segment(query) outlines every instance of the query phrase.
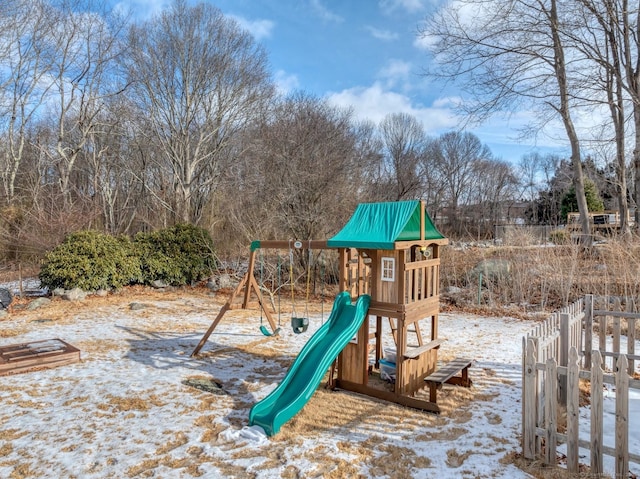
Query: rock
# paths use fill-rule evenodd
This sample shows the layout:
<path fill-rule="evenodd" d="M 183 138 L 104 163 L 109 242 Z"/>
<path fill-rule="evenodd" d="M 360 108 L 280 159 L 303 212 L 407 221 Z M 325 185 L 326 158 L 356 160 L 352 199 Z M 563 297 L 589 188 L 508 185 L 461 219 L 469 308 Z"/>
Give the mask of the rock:
<path fill-rule="evenodd" d="M 132 310 L 141 310 L 149 307 L 151 305 L 144 303 L 137 302 L 133 302 L 129 304 L 129 308 Z"/>
<path fill-rule="evenodd" d="M 38 309 L 51 303 L 51 300 L 47 298 L 41 297 L 32 301 L 27 305 L 26 309 L 31 311 L 34 310 Z"/>
<path fill-rule="evenodd" d="M 62 288 L 56 288 L 52 291 L 52 295 L 61 297 L 62 296 L 66 293 L 66 290 Z"/>
<path fill-rule="evenodd" d="M 218 291 L 219 289 L 223 289 L 234 288 L 236 285 L 230 275 L 226 273 L 222 273 L 216 278 L 212 278 L 207 282 L 207 286 L 210 290 L 214 291 Z"/>
<path fill-rule="evenodd" d="M 0 309 L 0 319 L 4 318 L 4 317 L 8 316 L 8 312 L 4 309 Z"/>
<path fill-rule="evenodd" d="M 61 296 L 63 300 L 76 301 L 80 301 L 85 299 L 87 295 L 88 294 L 79 288 L 73 288 L 75 289 L 65 291 L 65 293 Z"/>
<path fill-rule="evenodd" d="M 472 275 L 477 276 L 481 273 L 484 275 L 485 279 L 494 280 L 507 278 L 510 274 L 511 264 L 507 259 L 486 259 L 479 262 L 472 270 Z"/>
<path fill-rule="evenodd" d="M 465 290 L 461 288 L 454 286 L 447 286 L 444 291 L 445 294 L 452 294 L 450 295 L 462 294 Z"/>
<path fill-rule="evenodd" d="M 170 285 L 165 282 L 161 280 L 155 280 L 150 283 L 153 288 L 160 289 L 166 288 L 170 286 Z"/>
<path fill-rule="evenodd" d="M 12 301 L 13 297 L 9 289 L 4 288 L 0 288 L 0 309 L 4 309 L 8 308 Z"/>
<path fill-rule="evenodd" d="M 108 296 L 109 292 L 107 290 L 103 289 L 100 289 L 95 292 L 95 295 L 100 297 L 104 297 Z"/>

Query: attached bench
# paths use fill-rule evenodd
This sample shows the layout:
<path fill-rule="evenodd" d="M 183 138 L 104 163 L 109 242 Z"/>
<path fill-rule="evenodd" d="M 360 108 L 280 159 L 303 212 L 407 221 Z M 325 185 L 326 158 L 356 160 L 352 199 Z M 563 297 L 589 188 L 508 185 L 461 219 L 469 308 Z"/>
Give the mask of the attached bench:
<path fill-rule="evenodd" d="M 456 358 L 423 379 L 429 387 L 430 391 L 430 402 L 437 403 L 437 390 L 441 389 L 444 383 L 459 385 L 465 387 L 470 387 L 472 383 L 468 376 L 468 369 L 473 361 L 472 359 Z M 461 372 L 460 376 L 455 375 Z"/>
<path fill-rule="evenodd" d="M 438 348 L 447 340 L 444 338 L 440 338 L 431 341 L 421 346 L 414 348 L 406 350 L 403 356 L 406 359 L 414 359 L 420 356 L 424 352 L 433 349 Z"/>

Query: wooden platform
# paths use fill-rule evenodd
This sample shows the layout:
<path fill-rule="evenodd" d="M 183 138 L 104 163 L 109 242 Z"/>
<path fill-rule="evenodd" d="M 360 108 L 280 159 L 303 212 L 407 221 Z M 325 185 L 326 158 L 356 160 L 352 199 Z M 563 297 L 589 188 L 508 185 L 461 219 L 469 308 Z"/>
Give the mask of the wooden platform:
<path fill-rule="evenodd" d="M 69 344 L 59 339 L 44 340 L 18 344 L 9 345 L 0 347 L 0 376 L 25 372 L 40 369 L 46 369 L 73 363 L 80 361 L 80 350 Z"/>

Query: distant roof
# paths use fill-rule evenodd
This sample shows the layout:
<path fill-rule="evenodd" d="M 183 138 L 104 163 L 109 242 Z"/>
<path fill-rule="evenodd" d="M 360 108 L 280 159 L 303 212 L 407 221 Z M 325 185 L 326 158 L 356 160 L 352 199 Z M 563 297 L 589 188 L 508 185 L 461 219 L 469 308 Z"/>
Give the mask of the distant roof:
<path fill-rule="evenodd" d="M 395 241 L 421 240 L 420 229 L 422 204 L 419 200 L 409 201 L 374 203 L 360 203 L 343 229 L 327 241 L 327 246 L 336 248 L 349 247 L 364 249 L 379 249 L 388 250 L 395 249 Z M 428 214 L 424 212 L 424 240 L 444 239 L 443 235 L 437 230 Z"/>

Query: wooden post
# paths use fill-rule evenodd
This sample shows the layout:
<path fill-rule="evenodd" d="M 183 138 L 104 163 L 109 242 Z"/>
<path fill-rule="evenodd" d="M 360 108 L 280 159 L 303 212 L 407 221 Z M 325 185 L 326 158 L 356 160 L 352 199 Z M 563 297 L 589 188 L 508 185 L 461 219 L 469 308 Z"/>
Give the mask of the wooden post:
<path fill-rule="evenodd" d="M 376 318 L 376 357 L 375 364 L 376 368 L 379 367 L 379 361 L 383 356 L 383 347 L 382 340 L 383 342 L 382 333 L 382 326 L 383 328 L 382 316 L 377 315 Z"/>
<path fill-rule="evenodd" d="M 573 346 L 569 353 L 569 359 L 567 367 L 567 396 L 566 400 L 567 410 L 567 469 L 570 474 L 577 474 L 579 471 L 579 370 L 577 350 Z"/>
<path fill-rule="evenodd" d="M 555 359 L 551 358 L 546 360 L 545 383 L 544 388 L 545 392 L 545 458 L 544 463 L 550 465 L 556 466 L 557 440 L 557 405 L 556 395 L 550 393 L 557 390 L 558 379 L 557 372 L 557 365 Z"/>
<path fill-rule="evenodd" d="M 590 456 L 590 462 L 591 474 L 596 477 L 600 477 L 603 473 L 603 452 L 602 448 L 603 444 L 603 378 L 602 359 L 599 351 L 594 349 L 591 370 L 591 420 L 590 435 L 591 439 Z"/>
<path fill-rule="evenodd" d="M 560 340 L 559 363 L 560 366 L 567 367 L 569 358 L 569 324 L 570 316 L 566 313 L 562 313 L 560 316 Z M 559 395 L 558 399 L 561 405 L 567 406 L 567 376 L 561 376 L 560 378 L 558 392 L 559 390 Z"/>
<path fill-rule="evenodd" d="M 420 203 L 420 240 L 424 242 L 425 236 L 425 202 L 421 200 Z"/>
<path fill-rule="evenodd" d="M 593 295 L 585 295 L 585 315 L 584 320 L 585 342 L 583 350 L 585 355 L 583 365 L 587 370 L 591 369 L 592 362 L 591 357 L 593 346 L 593 318 L 594 302 Z"/>
<path fill-rule="evenodd" d="M 599 317 L 598 323 L 599 335 L 598 346 L 598 350 L 602 353 L 606 352 L 606 343 L 607 331 L 608 315 L 603 315 Z M 604 354 L 602 357 L 603 362 L 603 366 L 606 366 L 606 357 Z M 608 308 L 608 303 L 609 302 L 605 303 L 605 308 Z"/>
<path fill-rule="evenodd" d="M 406 336 L 407 326 L 403 317 L 396 318 L 397 331 L 396 329 L 397 337 L 396 360 L 396 378 L 395 387 L 396 393 L 401 395 L 405 394 L 406 389 L 405 372 L 405 363 L 404 354 L 406 351 Z"/>
<path fill-rule="evenodd" d="M 523 390 L 523 399 L 522 403 L 524 419 L 523 424 L 523 454 L 525 458 L 531 460 L 535 459 L 536 452 L 535 448 L 536 440 L 536 368 L 535 347 L 533 342 L 530 338 L 527 342 L 525 350 L 525 360 Z"/>
<path fill-rule="evenodd" d="M 612 344 L 613 352 L 617 354 L 621 354 L 621 348 L 620 344 L 621 336 L 621 319 L 618 315 L 613 318 L 613 339 Z M 617 359 L 615 355 L 613 358 L 613 369 L 616 370 L 617 368 Z M 619 307 L 617 310 L 620 311 Z M 619 305 L 619 301 L 617 304 Z"/>
<path fill-rule="evenodd" d="M 635 332 L 636 324 L 636 318 L 629 318 L 627 321 L 627 353 L 630 357 L 628 359 L 628 373 L 631 377 L 634 373 L 635 369 L 635 360 L 631 356 L 635 356 L 636 330 Z"/>
<path fill-rule="evenodd" d="M 629 376 L 633 376 L 635 369 L 635 361 L 631 356 L 635 355 L 635 347 L 636 335 L 635 330 L 636 322 L 636 318 L 631 317 L 627 319 L 627 354 L 629 355 L 628 360 L 628 372 Z M 635 307 L 635 303 L 632 298 L 628 298 L 626 305 L 626 311 L 630 313 L 634 313 Z"/>
<path fill-rule="evenodd" d="M 615 432 L 616 430 L 615 443 L 615 449 L 616 453 L 615 460 L 615 478 L 624 478 L 628 477 L 629 471 L 628 439 L 629 433 L 629 405 L 628 401 L 629 397 L 629 377 L 627 374 L 628 363 L 625 355 L 620 355 L 616 362 L 617 368 L 615 375 L 616 399 Z"/>
<path fill-rule="evenodd" d="M 255 262 L 257 250 L 251 250 L 250 255 L 247 273 L 247 278 L 254 279 L 254 272 Z M 251 289 L 249 286 L 251 285 L 250 279 L 247 284 L 247 288 L 245 290 L 242 306 L 243 309 L 247 309 L 249 301 Z"/>
<path fill-rule="evenodd" d="M 340 267 L 339 274 L 339 291 L 350 291 L 348 278 L 349 276 L 349 261 L 347 252 L 347 248 L 339 248 L 339 263 Z"/>

